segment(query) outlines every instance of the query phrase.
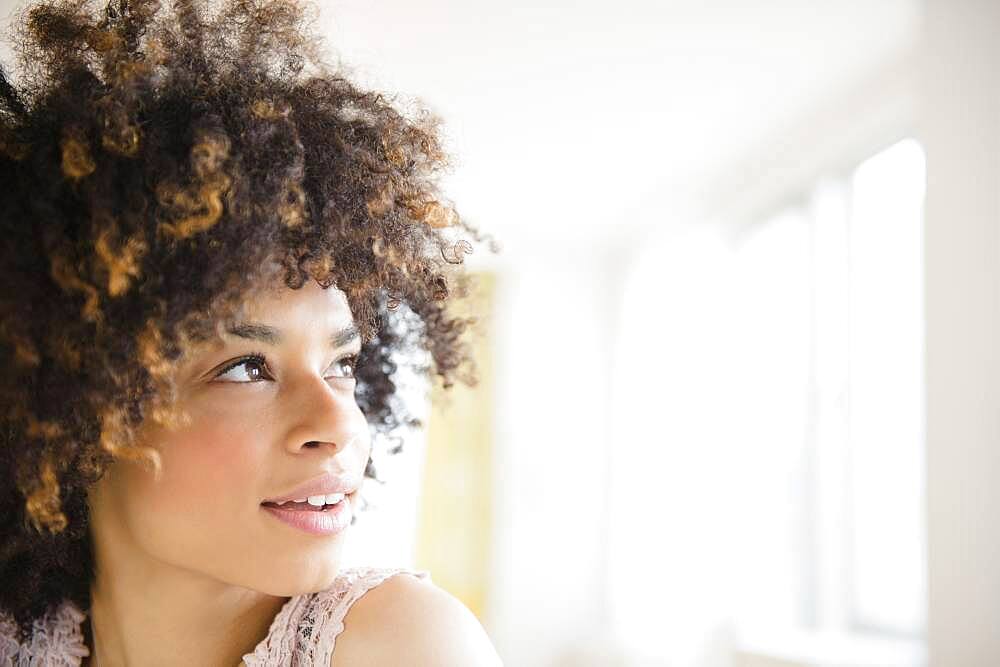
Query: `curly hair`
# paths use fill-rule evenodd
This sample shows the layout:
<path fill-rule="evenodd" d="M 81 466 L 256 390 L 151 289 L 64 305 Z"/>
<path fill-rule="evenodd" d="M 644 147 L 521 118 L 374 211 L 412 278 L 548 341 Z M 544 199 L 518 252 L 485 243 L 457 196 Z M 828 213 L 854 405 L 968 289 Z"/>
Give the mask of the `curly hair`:
<path fill-rule="evenodd" d="M 416 421 L 400 401 L 393 378 L 403 354 L 416 353 L 418 370 L 447 386 L 475 381 L 465 334 L 473 320 L 451 315 L 445 306 L 469 292 L 462 257 L 486 238 L 465 222 L 440 191 L 437 177 L 449 164 L 440 136 L 440 119 L 422 107 L 410 114 L 380 93 L 362 90 L 324 61 L 309 6 L 293 0 L 227 0 L 211 4 L 176 0 L 167 12 L 154 0 L 114 0 L 96 8 L 91 0 L 48 0 L 20 10 L 11 29 L 21 75 L 16 82 L 0 67 L 0 361 L 6 372 L 0 381 L 0 604 L 25 635 L 50 606 L 67 598 L 88 609 L 94 567 L 85 493 L 114 460 L 129 459 L 159 464 L 155 451 L 139 443 L 135 432 L 144 421 L 176 424 L 174 370 L 190 346 L 217 335 L 219 322 L 233 315 L 252 284 L 278 279 L 295 290 L 310 280 L 343 290 L 362 336 L 356 397 L 376 435 Z M 370 457 L 365 476 L 378 478 Z"/>

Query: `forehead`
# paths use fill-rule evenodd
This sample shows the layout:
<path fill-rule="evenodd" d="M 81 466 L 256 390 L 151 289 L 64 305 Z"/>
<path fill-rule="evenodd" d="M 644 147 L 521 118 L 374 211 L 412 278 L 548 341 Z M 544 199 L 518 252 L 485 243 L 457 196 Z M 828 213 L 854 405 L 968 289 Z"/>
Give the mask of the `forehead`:
<path fill-rule="evenodd" d="M 216 362 L 213 355 L 236 341 L 255 341 L 271 348 L 289 343 L 297 344 L 314 339 L 321 345 L 341 349 L 361 340 L 345 294 L 335 287 L 323 288 L 311 280 L 297 290 L 286 286 L 248 293 L 238 309 L 228 318 L 214 320 L 206 337 L 195 336 L 178 371 L 181 379 L 196 376 L 204 370 L 204 364 Z"/>
<path fill-rule="evenodd" d="M 249 320 L 264 322 L 279 326 L 296 326 L 300 325 L 342 327 L 354 322 L 346 295 L 334 286 L 324 288 L 313 281 L 307 281 L 302 287 L 295 289 L 283 285 L 270 287 L 252 292 L 244 301 L 237 316 L 238 321 Z"/>
<path fill-rule="evenodd" d="M 321 338 L 328 341 L 337 349 L 360 337 L 346 294 L 335 287 L 324 288 L 309 280 L 302 287 L 295 289 L 283 285 L 248 291 L 235 310 L 213 322 L 207 338 L 200 338 L 196 346 L 203 349 L 205 343 L 214 350 L 236 340 L 255 340 L 274 347 L 292 339 Z"/>

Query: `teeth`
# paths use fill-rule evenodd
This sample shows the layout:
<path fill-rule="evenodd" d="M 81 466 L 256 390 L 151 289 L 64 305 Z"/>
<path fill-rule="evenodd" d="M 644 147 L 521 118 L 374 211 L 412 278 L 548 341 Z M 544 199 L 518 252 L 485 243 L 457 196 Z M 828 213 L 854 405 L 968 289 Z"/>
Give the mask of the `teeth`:
<path fill-rule="evenodd" d="M 320 507 L 329 504 L 335 504 L 339 502 L 345 497 L 345 493 L 335 493 L 331 494 L 309 496 L 305 498 L 275 502 L 276 505 L 281 506 L 288 503 L 307 503 L 313 506 Z"/>

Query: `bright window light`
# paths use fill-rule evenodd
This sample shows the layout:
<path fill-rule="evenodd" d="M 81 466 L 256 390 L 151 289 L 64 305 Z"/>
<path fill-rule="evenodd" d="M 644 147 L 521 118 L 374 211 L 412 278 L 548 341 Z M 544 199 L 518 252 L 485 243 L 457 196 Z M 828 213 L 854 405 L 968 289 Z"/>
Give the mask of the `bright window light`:
<path fill-rule="evenodd" d="M 924 663 L 926 615 L 924 507 L 923 239 L 924 157 L 919 143 L 907 138 L 846 171 L 825 176 L 752 225 L 694 227 L 651 244 L 634 269 L 626 288 L 614 374 L 614 419 L 619 428 L 611 455 L 608 601 L 614 628 L 630 647 L 670 664 L 699 664 L 700 657 L 729 641 L 735 650 L 806 662 L 836 649 L 846 664 L 920 665 Z"/>
<path fill-rule="evenodd" d="M 925 621 L 923 426 L 923 229 L 924 159 L 919 143 L 906 139 L 862 163 L 851 177 L 850 266 L 850 375 L 849 404 L 851 476 L 851 578 L 853 582 L 853 622 L 859 626 L 903 633 L 922 631 Z"/>

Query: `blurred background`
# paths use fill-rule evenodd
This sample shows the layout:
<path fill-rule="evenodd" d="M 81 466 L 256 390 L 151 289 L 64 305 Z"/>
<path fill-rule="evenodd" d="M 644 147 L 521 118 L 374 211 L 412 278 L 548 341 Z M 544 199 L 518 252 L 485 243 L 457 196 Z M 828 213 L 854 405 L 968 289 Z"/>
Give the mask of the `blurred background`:
<path fill-rule="evenodd" d="M 357 80 L 438 112 L 455 167 L 443 184 L 465 219 L 502 241 L 498 256 L 482 247 L 466 260 L 478 278 L 480 386 L 424 400 L 418 382 L 408 388 L 428 428 L 406 436 L 402 453 L 377 459 L 385 484 L 365 487 L 372 506 L 355 528 L 347 562 L 423 567 L 478 615 L 507 665 L 724 667 L 1000 665 L 1000 404 L 1000 260 L 1000 3 L 990 0 L 665 0 L 650 2 L 326 0 L 318 20 L 330 50 Z"/>

